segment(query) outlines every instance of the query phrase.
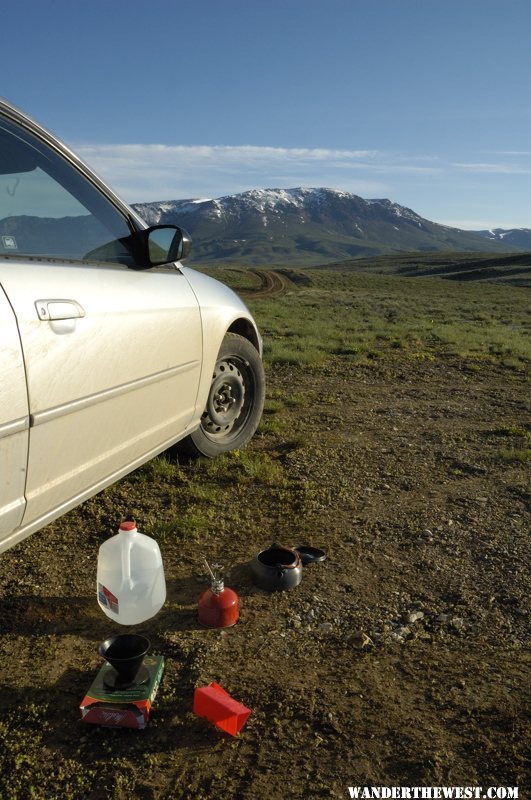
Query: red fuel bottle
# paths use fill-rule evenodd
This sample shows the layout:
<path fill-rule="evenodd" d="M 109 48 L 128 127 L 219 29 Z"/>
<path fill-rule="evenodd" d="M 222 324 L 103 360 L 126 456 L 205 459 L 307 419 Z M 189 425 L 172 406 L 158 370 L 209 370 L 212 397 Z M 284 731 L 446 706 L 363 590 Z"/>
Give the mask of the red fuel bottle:
<path fill-rule="evenodd" d="M 239 620 L 239 597 L 231 588 L 225 588 L 223 578 L 215 575 L 205 558 L 211 577 L 211 587 L 204 590 L 198 598 L 198 620 L 201 625 L 212 628 L 224 628 L 233 626 Z"/>

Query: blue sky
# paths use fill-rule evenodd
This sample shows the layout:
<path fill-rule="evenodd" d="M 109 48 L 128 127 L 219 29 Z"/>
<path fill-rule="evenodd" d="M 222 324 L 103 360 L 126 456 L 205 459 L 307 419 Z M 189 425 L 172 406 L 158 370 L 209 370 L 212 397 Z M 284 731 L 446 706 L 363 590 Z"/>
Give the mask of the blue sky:
<path fill-rule="evenodd" d="M 531 1 L 522 0 L 152 0 L 21 0 L 3 5 L 0 39 L 0 94 L 42 123 L 70 145 L 129 202 L 194 197 L 215 197 L 257 187 L 327 186 L 369 197 L 389 197 L 430 219 L 463 228 L 531 227 Z"/>

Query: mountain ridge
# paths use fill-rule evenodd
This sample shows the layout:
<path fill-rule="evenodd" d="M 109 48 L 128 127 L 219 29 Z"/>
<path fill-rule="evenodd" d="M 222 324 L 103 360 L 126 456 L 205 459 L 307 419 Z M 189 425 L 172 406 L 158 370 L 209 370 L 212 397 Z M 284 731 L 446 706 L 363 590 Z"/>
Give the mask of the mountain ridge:
<path fill-rule="evenodd" d="M 411 209 L 386 198 L 366 199 L 354 194 L 322 187 L 318 188 L 297 187 L 292 189 L 251 189 L 241 193 L 217 198 L 194 198 L 133 204 L 133 208 L 150 224 L 176 224 L 188 230 L 194 241 L 193 262 L 245 263 L 255 265 L 288 263 L 307 266 L 348 259 L 416 251 L 435 252 L 446 250 L 469 252 L 519 252 L 531 250 L 531 229 L 466 231 L 427 220 Z"/>

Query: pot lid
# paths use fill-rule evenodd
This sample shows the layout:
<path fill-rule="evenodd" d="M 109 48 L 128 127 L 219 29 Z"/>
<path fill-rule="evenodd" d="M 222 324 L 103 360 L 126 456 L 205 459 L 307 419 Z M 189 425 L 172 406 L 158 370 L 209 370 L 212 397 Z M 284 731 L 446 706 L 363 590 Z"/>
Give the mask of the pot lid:
<path fill-rule="evenodd" d="M 323 561 L 326 559 L 326 554 L 324 550 L 309 546 L 297 546 L 292 548 L 299 553 L 302 564 L 305 566 L 311 563 Z"/>

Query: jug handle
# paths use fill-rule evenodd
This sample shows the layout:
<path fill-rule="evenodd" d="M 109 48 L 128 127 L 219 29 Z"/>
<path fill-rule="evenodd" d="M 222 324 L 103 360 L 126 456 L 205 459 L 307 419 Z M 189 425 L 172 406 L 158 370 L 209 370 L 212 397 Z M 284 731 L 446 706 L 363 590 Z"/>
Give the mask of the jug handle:
<path fill-rule="evenodd" d="M 122 572 L 123 580 L 128 582 L 131 589 L 132 588 L 131 571 L 131 552 L 132 542 L 129 535 L 125 543 L 125 547 L 122 547 Z"/>

